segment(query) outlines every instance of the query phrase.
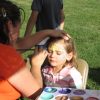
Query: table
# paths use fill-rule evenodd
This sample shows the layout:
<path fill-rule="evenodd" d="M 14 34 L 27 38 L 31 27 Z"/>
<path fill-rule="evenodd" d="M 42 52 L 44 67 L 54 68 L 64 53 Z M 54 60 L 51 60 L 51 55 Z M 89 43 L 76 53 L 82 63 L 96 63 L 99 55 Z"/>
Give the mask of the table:
<path fill-rule="evenodd" d="M 43 91 L 39 97 L 38 100 L 100 100 L 100 90 L 92 90 L 88 89 L 84 90 L 80 89 L 64 88 L 54 87 L 45 87 Z M 68 99 L 57 99 L 58 96 L 58 98 L 62 96 L 64 97 L 68 97 Z M 71 99 L 72 97 L 75 99 Z M 82 99 L 79 99 L 80 97 Z M 79 98 L 77 99 L 74 98 Z"/>

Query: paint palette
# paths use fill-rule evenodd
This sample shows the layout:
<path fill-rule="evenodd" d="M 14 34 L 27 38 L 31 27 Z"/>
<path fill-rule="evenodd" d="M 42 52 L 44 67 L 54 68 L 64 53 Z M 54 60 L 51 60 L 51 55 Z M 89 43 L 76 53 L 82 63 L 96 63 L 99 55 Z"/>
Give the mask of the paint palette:
<path fill-rule="evenodd" d="M 52 87 L 48 87 L 44 89 L 44 91 L 49 93 L 53 93 L 57 91 L 57 89 Z"/>
<path fill-rule="evenodd" d="M 80 96 L 72 96 L 71 95 L 70 100 L 84 100 L 84 98 Z"/>
<path fill-rule="evenodd" d="M 37 100 L 100 100 L 99 97 L 100 99 L 100 95 L 98 97 L 98 94 L 100 94 L 100 92 L 99 90 L 86 90 L 76 89 L 66 88 L 52 87 L 46 87 L 46 89 L 45 87 L 43 91 Z M 90 95 L 92 95 L 94 95 L 92 97 L 90 96 L 89 97 L 90 93 L 94 93 Z"/>
<path fill-rule="evenodd" d="M 67 88 L 62 89 L 64 88 L 60 89 L 59 92 L 59 93 L 63 94 L 67 94 L 71 92 L 71 90 Z"/>
<path fill-rule="evenodd" d="M 39 97 L 43 100 L 49 100 L 53 98 L 54 96 L 55 95 L 49 94 L 45 93 L 47 94 L 44 93 Z"/>
<path fill-rule="evenodd" d="M 49 87 L 46 87 L 43 91 L 43 92 L 40 96 L 38 100 L 67 100 L 68 98 L 67 93 L 68 95 L 71 91 L 71 89 L 65 88 Z"/>
<path fill-rule="evenodd" d="M 58 96 L 54 98 L 56 99 L 54 100 L 68 100 L 68 96 Z"/>
<path fill-rule="evenodd" d="M 95 97 L 89 97 L 85 100 L 100 100 L 100 99 L 99 99 Z"/>
<path fill-rule="evenodd" d="M 77 89 L 79 90 L 75 90 L 73 93 L 76 95 L 84 95 L 86 93 L 85 90 Z"/>

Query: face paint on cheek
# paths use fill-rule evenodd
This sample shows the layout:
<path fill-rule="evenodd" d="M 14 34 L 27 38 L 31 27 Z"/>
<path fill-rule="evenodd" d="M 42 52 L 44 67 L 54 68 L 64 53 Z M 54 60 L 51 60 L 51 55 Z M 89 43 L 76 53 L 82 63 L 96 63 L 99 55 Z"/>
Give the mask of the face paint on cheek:
<path fill-rule="evenodd" d="M 60 58 L 59 56 L 60 60 L 66 60 L 66 54 L 62 54 L 61 56 L 60 54 Z"/>
<path fill-rule="evenodd" d="M 48 49 L 49 50 L 55 52 L 61 52 L 61 54 L 57 56 L 58 61 L 66 61 L 67 57 L 67 55 L 66 51 L 63 46 L 62 46 L 58 44 L 54 43 L 50 45 Z"/>

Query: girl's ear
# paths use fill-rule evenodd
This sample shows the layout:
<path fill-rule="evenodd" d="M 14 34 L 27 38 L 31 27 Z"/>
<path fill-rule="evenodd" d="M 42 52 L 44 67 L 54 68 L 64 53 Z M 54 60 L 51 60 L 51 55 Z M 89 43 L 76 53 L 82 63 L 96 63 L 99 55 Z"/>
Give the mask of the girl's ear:
<path fill-rule="evenodd" d="M 73 52 L 71 52 L 67 54 L 67 61 L 70 61 L 71 60 L 73 56 Z"/>

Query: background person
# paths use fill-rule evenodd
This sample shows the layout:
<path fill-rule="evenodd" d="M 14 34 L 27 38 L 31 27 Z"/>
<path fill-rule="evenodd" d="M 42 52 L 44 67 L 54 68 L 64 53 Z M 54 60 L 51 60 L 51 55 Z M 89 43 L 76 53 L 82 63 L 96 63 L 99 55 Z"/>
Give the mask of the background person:
<path fill-rule="evenodd" d="M 32 11 L 27 24 L 25 35 L 26 37 L 30 35 L 32 32 L 34 26 L 35 24 L 36 30 L 37 32 L 41 30 L 48 29 L 58 29 L 63 30 L 64 24 L 64 19 L 63 4 L 63 0 L 33 0 L 32 5 L 31 7 Z M 45 43 L 48 39 L 48 37 L 46 38 L 37 45 L 41 45 L 40 46 L 45 44 Z M 56 34 L 55 32 L 54 34 Z"/>

